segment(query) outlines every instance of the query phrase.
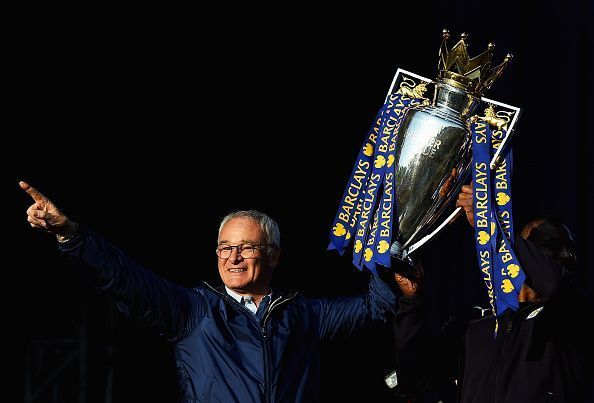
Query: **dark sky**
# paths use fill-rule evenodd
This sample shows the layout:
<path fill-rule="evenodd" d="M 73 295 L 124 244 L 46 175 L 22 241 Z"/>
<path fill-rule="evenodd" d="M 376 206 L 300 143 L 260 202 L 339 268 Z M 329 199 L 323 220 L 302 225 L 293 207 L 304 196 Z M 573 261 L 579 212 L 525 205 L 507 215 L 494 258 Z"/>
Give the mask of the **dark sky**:
<path fill-rule="evenodd" d="M 87 306 L 96 366 L 92 388 L 102 389 L 103 345 L 114 339 L 115 402 L 151 398 L 166 402 L 175 391 L 173 366 L 166 343 L 116 314 L 113 338 L 107 328 L 109 300 L 97 294 L 58 257 L 52 239 L 29 229 L 23 215 L 30 201 L 18 190 L 18 179 L 25 179 L 55 200 L 66 213 L 103 234 L 148 268 L 185 285 L 217 280 L 214 249 L 218 221 L 228 210 L 256 208 L 269 214 L 281 224 L 283 256 L 278 275 L 279 284 L 312 295 L 343 295 L 364 289 L 367 275 L 355 271 L 348 260 L 326 252 L 328 233 L 359 146 L 399 67 L 434 79 L 442 29 L 447 26 L 456 40 L 461 31 L 471 33 L 470 56 L 482 52 L 490 40 L 496 43 L 496 63 L 511 51 L 516 59 L 486 96 L 523 109 L 514 142 L 514 209 L 517 228 L 533 215 L 544 212 L 556 214 L 575 232 L 583 268 L 594 267 L 587 251 L 592 242 L 592 111 L 591 7 L 568 1 L 551 8 L 516 10 L 510 1 L 487 6 L 460 1 L 424 9 L 352 11 L 352 16 L 339 16 L 337 10 L 266 10 L 270 17 L 236 19 L 221 11 L 194 15 L 156 10 L 84 13 L 77 18 L 24 17 L 8 38 L 9 99 L 6 109 L 5 190 L 8 194 L 9 250 L 9 309 L 15 329 L 17 364 L 15 383 L 21 391 L 25 347 L 30 337 L 67 332 L 68 322 L 77 317 L 80 306 Z M 366 395 L 372 401 L 390 401 L 381 378 L 390 368 L 392 351 L 388 335 L 380 333 L 328 348 L 326 356 L 324 398 L 349 399 Z M 474 258 L 468 227 L 458 223 L 427 246 L 426 269 L 437 280 L 447 279 L 453 290 L 435 289 L 436 298 L 453 307 L 465 301 L 456 288 L 469 283 L 468 295 L 481 291 L 467 275 Z M 586 276 L 586 284 L 593 284 L 591 273 Z"/>

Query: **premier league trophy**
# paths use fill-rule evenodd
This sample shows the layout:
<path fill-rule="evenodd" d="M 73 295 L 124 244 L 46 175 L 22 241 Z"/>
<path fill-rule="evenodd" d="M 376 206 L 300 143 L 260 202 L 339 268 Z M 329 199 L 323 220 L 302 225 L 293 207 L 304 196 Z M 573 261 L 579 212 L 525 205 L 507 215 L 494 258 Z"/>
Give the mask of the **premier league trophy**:
<path fill-rule="evenodd" d="M 466 34 L 449 50 L 447 44 L 450 34 L 444 29 L 438 64 L 438 78 L 434 81 L 401 69 L 397 71 L 383 106 L 379 112 L 362 146 L 333 223 L 329 249 L 336 249 L 342 254 L 348 245 L 353 242 L 353 263 L 359 268 L 376 269 L 376 264 L 391 268 L 391 259 L 400 259 L 412 263 L 415 251 L 438 232 L 457 214 L 459 209 L 446 216 L 448 210 L 471 171 L 473 176 L 475 228 L 479 265 L 485 281 L 494 313 L 500 314 L 507 308 L 518 309 L 517 296 L 525 277 L 513 252 L 513 221 L 511 211 L 511 149 L 508 144 L 521 109 L 483 97 L 513 57 L 508 54 L 502 63 L 492 67 L 494 44 L 489 44 L 485 52 L 473 58 L 467 54 Z M 433 88 L 432 102 L 424 95 Z"/>

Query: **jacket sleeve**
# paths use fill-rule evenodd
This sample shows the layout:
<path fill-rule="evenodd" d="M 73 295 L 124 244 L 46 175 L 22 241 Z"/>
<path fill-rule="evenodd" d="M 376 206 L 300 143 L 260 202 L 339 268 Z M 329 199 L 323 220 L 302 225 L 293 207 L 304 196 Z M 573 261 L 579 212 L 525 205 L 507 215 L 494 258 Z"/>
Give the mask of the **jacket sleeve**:
<path fill-rule="evenodd" d="M 397 393 L 404 399 L 415 395 L 418 391 L 424 389 L 421 385 L 427 381 L 427 377 L 422 372 L 425 367 L 424 363 L 420 356 L 427 345 L 427 341 L 423 330 L 425 323 L 425 318 L 423 311 L 422 297 L 411 297 L 401 296 L 399 302 L 399 309 L 394 319 L 394 337 L 398 382 Z"/>
<path fill-rule="evenodd" d="M 372 274 L 367 293 L 358 296 L 326 299 L 309 299 L 309 304 L 317 318 L 319 325 L 319 332 L 321 341 L 331 341 L 337 337 L 350 335 L 359 329 L 375 323 L 387 323 L 392 319 L 396 309 L 396 297 L 391 288 L 376 274 Z"/>
<path fill-rule="evenodd" d="M 416 399 L 432 390 L 446 390 L 455 388 L 453 381 L 456 377 L 460 348 L 461 336 L 464 330 L 465 320 L 452 315 L 437 329 L 432 329 L 429 322 L 427 309 L 423 297 L 419 296 L 411 297 L 401 296 L 399 300 L 399 308 L 394 320 L 394 337 L 396 361 L 397 386 L 394 390 L 395 394 L 402 400 Z"/>
<path fill-rule="evenodd" d="M 94 286 L 115 296 L 118 308 L 125 314 L 140 323 L 154 328 L 164 336 L 172 340 L 180 338 L 190 332 L 195 322 L 204 314 L 205 304 L 204 297 L 195 291 L 181 287 L 144 269 L 109 242 L 89 229 L 81 226 L 78 235 L 67 242 L 59 244 L 59 250 L 83 270 Z"/>

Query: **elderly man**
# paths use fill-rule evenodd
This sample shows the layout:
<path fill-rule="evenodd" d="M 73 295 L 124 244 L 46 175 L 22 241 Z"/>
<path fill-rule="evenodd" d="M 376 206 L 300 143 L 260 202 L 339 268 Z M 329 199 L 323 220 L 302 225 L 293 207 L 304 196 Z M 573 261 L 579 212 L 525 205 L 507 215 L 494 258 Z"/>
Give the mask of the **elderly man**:
<path fill-rule="evenodd" d="M 396 299 L 389 287 L 376 275 L 372 275 L 368 291 L 365 295 L 336 299 L 307 299 L 297 293 L 289 294 L 270 288 L 271 279 L 280 256 L 280 234 L 276 222 L 258 211 L 242 211 L 229 214 L 220 222 L 217 251 L 219 273 L 224 285 L 217 289 L 206 284 L 190 289 L 176 285 L 140 267 L 122 252 L 90 229 L 78 225 L 62 213 L 54 203 L 27 183 L 20 181 L 20 185 L 35 201 L 27 211 L 28 221 L 32 227 L 43 229 L 56 235 L 61 252 L 84 264 L 89 270 L 89 276 L 100 287 L 116 295 L 121 309 L 141 323 L 153 327 L 174 344 L 181 395 L 184 402 L 206 401 L 237 402 L 311 402 L 317 400 L 319 385 L 319 360 L 320 344 L 351 333 L 374 322 L 388 323 L 395 311 Z"/>

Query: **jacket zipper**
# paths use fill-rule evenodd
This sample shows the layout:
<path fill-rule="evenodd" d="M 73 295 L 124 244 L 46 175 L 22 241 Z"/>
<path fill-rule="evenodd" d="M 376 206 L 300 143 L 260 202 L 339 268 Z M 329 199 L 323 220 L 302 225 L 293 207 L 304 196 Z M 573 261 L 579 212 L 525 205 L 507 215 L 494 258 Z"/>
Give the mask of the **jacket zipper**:
<path fill-rule="evenodd" d="M 280 297 L 271 303 L 268 307 L 264 315 L 262 322 L 261 328 L 263 343 L 265 378 L 265 402 L 271 402 L 271 396 L 270 367 L 269 362 L 270 358 L 269 343 L 269 339 L 268 334 L 266 330 L 266 323 L 273 309 L 278 306 L 294 298 L 298 293 L 294 293 L 286 297 Z"/>
<path fill-rule="evenodd" d="M 509 320 L 505 330 L 504 339 L 500 351 L 498 359 L 497 364 L 494 382 L 493 401 L 495 403 L 497 402 L 497 386 L 499 374 L 500 366 L 504 355 L 505 349 L 509 335 L 513 327 L 514 318 L 522 319 L 522 315 L 521 317 L 520 314 L 536 306 L 532 304 L 517 311 L 515 315 L 509 315 Z"/>
<path fill-rule="evenodd" d="M 504 354 L 507 341 L 509 335 L 512 329 L 513 325 L 513 321 L 511 316 L 511 314 L 504 334 L 504 338 L 497 362 L 497 365 L 496 369 L 494 382 L 493 401 L 495 403 L 497 400 L 497 386 L 499 374 L 500 365 Z"/>
<path fill-rule="evenodd" d="M 268 307 L 264 315 L 261 326 L 260 326 L 262 335 L 264 356 L 263 358 L 264 362 L 265 377 L 264 381 L 265 385 L 265 402 L 271 402 L 270 374 L 269 355 L 270 355 L 268 341 L 268 334 L 266 331 L 266 322 L 274 308 L 294 298 L 297 294 L 296 292 L 284 297 L 280 297 L 273 301 Z M 202 283 L 208 287 L 208 288 L 221 296 L 226 300 L 233 303 L 233 302 L 238 303 L 227 295 L 217 290 L 205 282 Z M 257 322 L 255 316 L 246 307 L 242 307 L 249 315 L 252 319 Z"/>

